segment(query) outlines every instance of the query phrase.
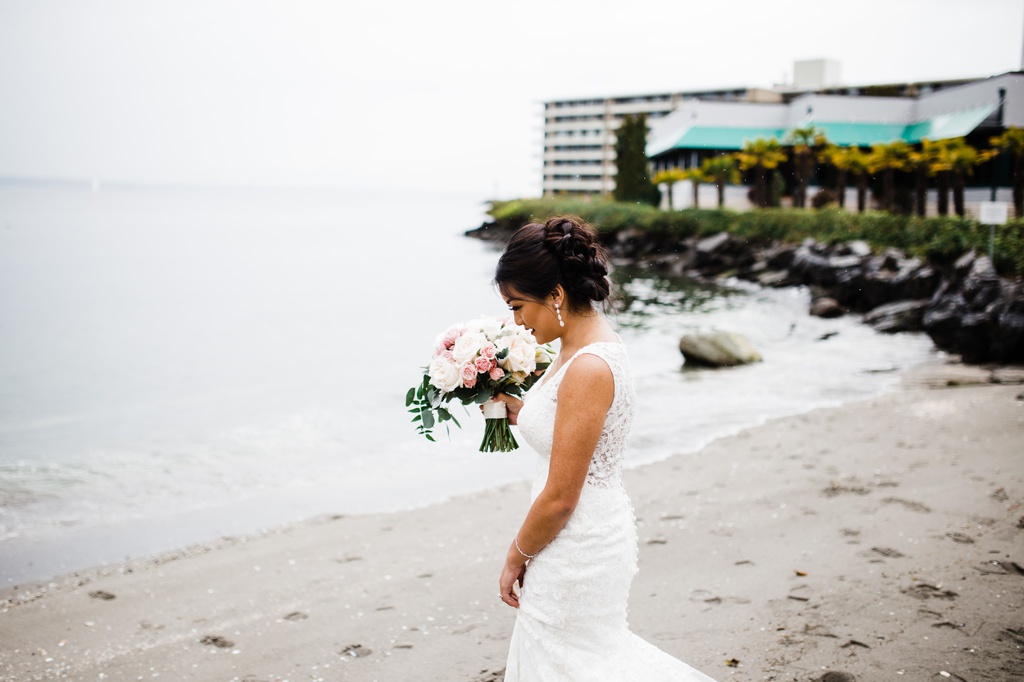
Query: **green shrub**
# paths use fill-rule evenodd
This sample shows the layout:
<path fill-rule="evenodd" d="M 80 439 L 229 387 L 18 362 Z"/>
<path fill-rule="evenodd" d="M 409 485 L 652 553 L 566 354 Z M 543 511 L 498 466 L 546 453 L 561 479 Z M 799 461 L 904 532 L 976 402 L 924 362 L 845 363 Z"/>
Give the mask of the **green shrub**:
<path fill-rule="evenodd" d="M 737 212 L 725 209 L 691 209 L 664 211 L 645 204 L 569 198 L 525 199 L 492 202 L 489 212 L 497 226 L 513 230 L 529 222 L 541 222 L 554 215 L 575 214 L 608 236 L 624 229 L 640 229 L 659 239 L 701 237 L 726 231 L 755 245 L 766 245 L 772 242 L 798 243 L 809 237 L 829 244 L 856 239 L 864 240 L 877 250 L 894 247 L 937 264 L 950 263 L 968 250 L 988 251 L 989 229 L 972 220 L 955 217 L 935 217 L 925 218 L 881 212 L 851 213 L 833 208 L 819 210 L 777 209 Z M 996 228 L 995 263 L 998 270 L 1005 275 L 1024 275 L 1024 218 Z"/>

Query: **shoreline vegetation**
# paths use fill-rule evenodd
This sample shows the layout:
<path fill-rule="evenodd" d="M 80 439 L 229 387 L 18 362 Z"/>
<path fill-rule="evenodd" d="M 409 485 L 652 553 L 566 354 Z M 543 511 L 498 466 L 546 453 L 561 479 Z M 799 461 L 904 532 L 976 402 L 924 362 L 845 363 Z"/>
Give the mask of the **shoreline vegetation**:
<path fill-rule="evenodd" d="M 967 368 L 938 361 L 905 373 L 903 387 L 878 398 L 770 421 L 685 454 L 623 472 L 638 517 L 640 570 L 630 598 L 630 624 L 639 635 L 718 679 L 753 680 L 1016 679 L 1024 674 L 1024 631 L 1018 618 L 1024 597 L 1024 475 L 1017 457 L 1024 432 L 1024 398 L 1019 387 L 988 385 L 949 387 Z M 0 591 L 0 679 L 230 679 L 265 682 L 300 679 L 391 680 L 410 679 L 500 681 L 515 613 L 494 598 L 497 572 L 508 538 L 529 502 L 528 483 L 519 483 L 411 511 L 360 516 L 330 516 L 266 532 Z"/>
<path fill-rule="evenodd" d="M 465 233 L 476 238 L 503 241 L 521 225 L 559 214 L 576 214 L 598 229 L 616 264 L 628 264 L 667 274 L 706 279 L 736 277 L 767 286 L 808 285 L 812 292 L 811 312 L 825 317 L 864 312 L 866 321 L 883 332 L 925 331 L 939 349 L 956 354 L 969 363 L 1024 363 L 1024 219 L 1013 220 L 995 230 L 994 259 L 989 260 L 989 228 L 973 220 L 956 217 L 923 217 L 882 212 L 852 213 L 839 210 L 768 209 L 746 212 L 694 209 L 664 211 L 645 204 L 556 198 L 493 201 L 488 212 L 493 220 Z"/>

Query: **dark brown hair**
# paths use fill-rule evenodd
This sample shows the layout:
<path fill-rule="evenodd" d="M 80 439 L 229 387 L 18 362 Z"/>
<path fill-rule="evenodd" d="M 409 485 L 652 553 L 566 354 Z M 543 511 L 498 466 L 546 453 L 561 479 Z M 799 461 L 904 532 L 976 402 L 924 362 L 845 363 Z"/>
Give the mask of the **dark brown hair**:
<path fill-rule="evenodd" d="M 611 294 L 607 255 L 595 230 L 575 215 L 551 217 L 544 224 L 530 223 L 516 231 L 510 239 L 497 265 L 494 282 L 504 294 L 508 294 L 509 288 L 538 300 L 544 300 L 560 283 L 565 291 L 569 310 L 579 313 L 591 308 L 593 303 L 607 300 Z"/>

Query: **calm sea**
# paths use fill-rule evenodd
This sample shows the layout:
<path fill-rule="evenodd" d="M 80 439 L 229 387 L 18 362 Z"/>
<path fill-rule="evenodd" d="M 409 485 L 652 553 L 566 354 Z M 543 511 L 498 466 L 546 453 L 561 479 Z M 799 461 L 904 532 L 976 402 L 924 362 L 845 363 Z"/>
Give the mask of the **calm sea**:
<path fill-rule="evenodd" d="M 506 455 L 476 453 L 482 425 L 474 413 L 446 440 L 431 445 L 414 434 L 403 407 L 404 391 L 417 381 L 436 334 L 451 322 L 507 311 L 490 283 L 498 252 L 461 234 L 484 219 L 481 197 L 462 194 L 325 190 L 202 189 L 0 183 L 0 577 L 6 585 L 326 514 L 362 513 L 412 507 L 530 477 L 534 456 L 526 449 Z M 630 458 L 633 465 L 696 449 L 715 437 L 776 417 L 872 396 L 895 385 L 897 371 L 927 359 L 931 343 L 920 335 L 881 336 L 851 320 L 819 320 L 806 315 L 807 293 L 800 290 L 763 291 L 741 285 L 709 288 L 619 270 L 624 300 L 612 317 L 632 352 L 640 399 Z M 685 332 L 714 329 L 742 331 L 763 351 L 765 363 L 718 371 L 682 371 L 677 339 Z"/>

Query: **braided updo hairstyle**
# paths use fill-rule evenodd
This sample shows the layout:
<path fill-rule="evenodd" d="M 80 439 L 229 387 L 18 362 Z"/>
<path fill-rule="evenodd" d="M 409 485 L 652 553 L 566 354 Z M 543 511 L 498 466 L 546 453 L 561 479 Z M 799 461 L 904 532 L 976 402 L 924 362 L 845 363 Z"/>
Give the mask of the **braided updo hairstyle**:
<path fill-rule="evenodd" d="M 565 292 L 568 309 L 576 313 L 581 313 L 591 308 L 594 302 L 606 301 L 611 294 L 607 254 L 600 243 L 597 233 L 577 216 L 570 215 L 549 218 L 544 224 L 530 223 L 516 231 L 512 236 L 498 262 L 494 282 L 506 295 L 510 289 L 542 301 L 560 284 Z"/>

